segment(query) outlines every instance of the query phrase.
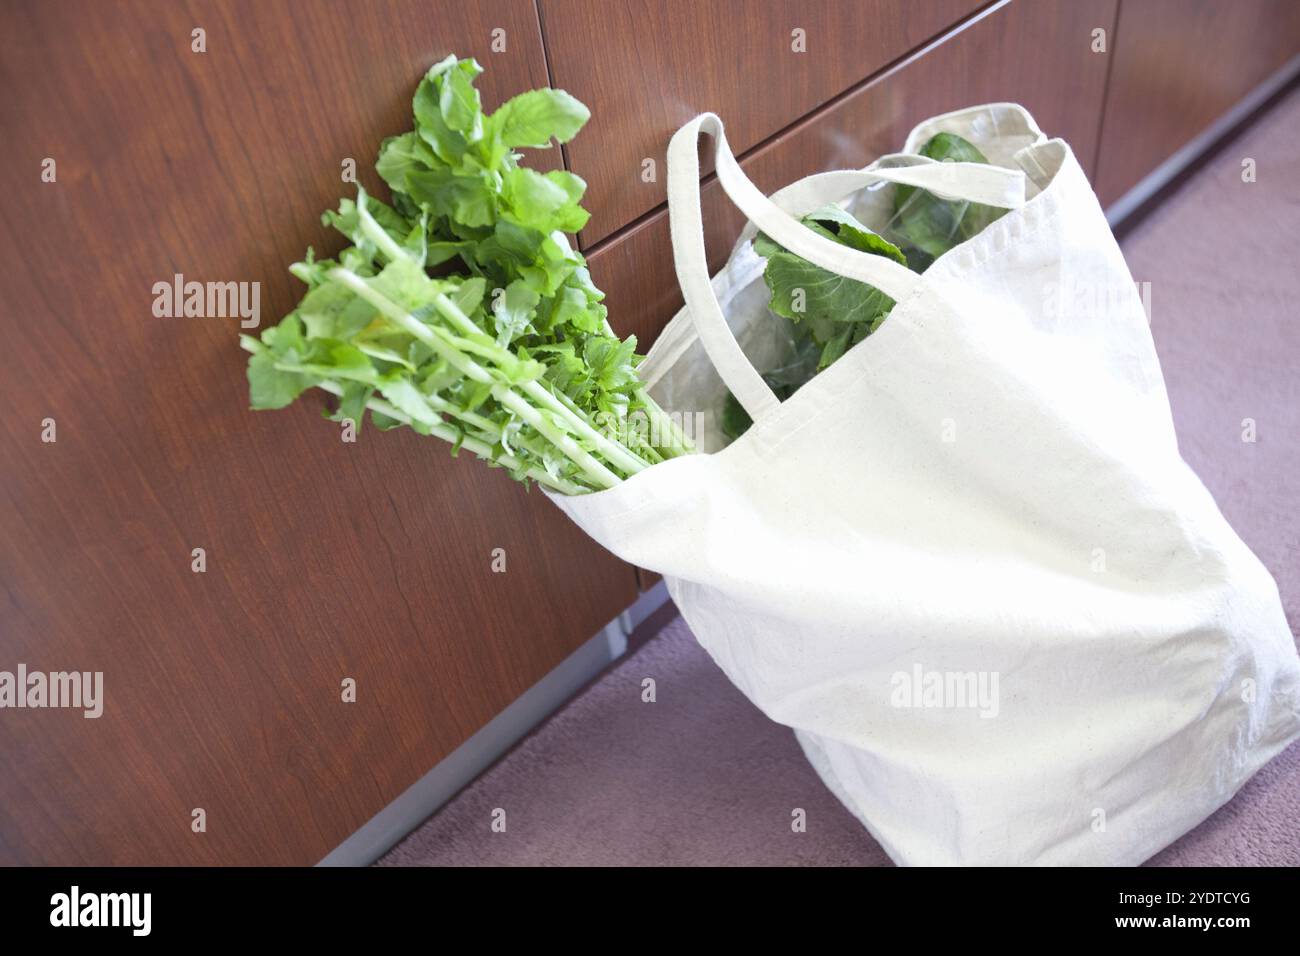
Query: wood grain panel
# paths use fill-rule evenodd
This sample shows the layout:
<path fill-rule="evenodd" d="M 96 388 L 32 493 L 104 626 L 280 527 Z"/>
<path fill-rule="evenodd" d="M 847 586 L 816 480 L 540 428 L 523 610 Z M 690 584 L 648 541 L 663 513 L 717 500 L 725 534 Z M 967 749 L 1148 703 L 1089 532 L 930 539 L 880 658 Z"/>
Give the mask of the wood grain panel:
<path fill-rule="evenodd" d="M 882 154 L 899 149 L 912 126 L 929 116 L 976 104 L 1001 101 L 1023 102 L 1048 134 L 1067 139 L 1087 170 L 1096 147 L 1107 65 L 1106 55 L 1091 52 L 1092 29 L 1113 28 L 1116 0 L 1019 0 L 996 8 L 743 157 L 742 164 L 751 179 L 768 194 L 797 179 L 822 170 L 863 166 Z M 589 262 L 594 279 L 607 292 L 611 318 L 621 334 L 636 333 L 643 349 L 648 347 L 682 303 L 672 263 L 667 213 L 661 210 L 591 252 Z M 720 268 L 744 222 L 711 175 L 703 189 L 704 222 L 711 269 Z M 731 117 L 723 115 L 730 136 Z"/>
<path fill-rule="evenodd" d="M 539 0 L 554 84 L 576 95 L 592 108 L 592 120 L 566 149 L 571 168 L 589 182 L 586 204 L 593 215 L 580 240 L 587 247 L 665 201 L 664 162 L 668 138 L 681 124 L 701 111 L 713 111 L 727 119 L 729 140 L 737 151 L 746 150 L 940 33 L 982 5 L 986 0 L 928 0 L 922 3 L 893 0 L 754 0 L 641 0 L 614 3 L 585 0 Z M 803 30 L 804 52 L 796 52 L 795 30 Z M 645 177 L 644 160 L 655 162 L 654 179 Z"/>
<path fill-rule="evenodd" d="M 332 254 L 343 244 L 317 224 L 319 213 L 352 189 L 339 181 L 345 157 L 368 172 L 381 137 L 410 128 L 409 99 L 421 72 L 450 51 L 479 57 L 486 105 L 548 81 L 532 0 L 472 4 L 410 0 L 348 4 L 278 0 L 122 4 L 53 2 L 6 4 L 0 15 L 4 192 L 0 331 L 6 362 L 0 462 L 0 669 L 104 671 L 106 705 L 99 720 L 57 710 L 0 710 L 0 864 L 312 864 L 635 599 L 634 572 L 601 551 L 540 495 L 405 429 L 344 444 L 315 401 L 273 413 L 250 413 L 236 319 L 155 319 L 152 286 L 180 272 L 188 279 L 261 282 L 263 322 L 276 320 L 301 293 L 284 268 L 311 244 Z M 492 548 L 506 549 L 507 573 L 491 573 Z M 357 680 L 357 703 L 341 703 L 343 678 Z M 57 182 L 40 182 L 43 158 L 57 160 Z M 191 571 L 191 549 L 206 548 L 207 572 Z M 193 28 L 206 29 L 207 53 L 191 52 Z M 207 832 L 191 832 L 192 809 L 206 810 Z M 56 420 L 57 442 L 41 442 L 44 418 Z M 505 30 L 506 51 L 491 52 L 492 30 Z"/>
<path fill-rule="evenodd" d="M 663 576 L 658 573 L 640 567 L 636 568 L 638 586 L 641 591 L 648 591 L 661 581 Z"/>
<path fill-rule="evenodd" d="M 1115 42 L 1115 57 L 1104 118 L 1096 188 L 1104 204 L 1114 202 L 1170 156 L 1214 122 L 1300 51 L 1300 4 L 1292 0 L 1237 0 L 1231 4 L 1215 0 L 1122 0 Z"/>

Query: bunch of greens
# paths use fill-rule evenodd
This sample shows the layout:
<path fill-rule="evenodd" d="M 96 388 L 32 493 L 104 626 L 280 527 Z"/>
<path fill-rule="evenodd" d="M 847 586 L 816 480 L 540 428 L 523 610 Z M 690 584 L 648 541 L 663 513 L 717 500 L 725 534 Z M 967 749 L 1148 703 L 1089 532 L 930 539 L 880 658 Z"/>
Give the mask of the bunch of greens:
<path fill-rule="evenodd" d="M 923 189 L 900 185 L 894 188 L 894 213 L 884 232 L 905 252 L 908 266 L 918 272 L 924 272 L 934 260 L 962 242 L 971 239 L 1008 210 L 1002 208 L 963 201 L 944 200 Z M 922 147 L 921 154 L 937 161 L 987 163 L 985 156 L 970 142 L 953 133 L 938 133 Z"/>
<path fill-rule="evenodd" d="M 814 265 L 761 234 L 753 242 L 756 253 L 766 259 L 764 280 L 770 292 L 769 309 L 792 323 L 795 356 L 789 363 L 762 376 L 781 401 L 879 327 L 896 303 L 872 285 L 848 279 Z M 835 242 L 866 253 L 884 256 L 921 273 L 942 254 L 978 233 L 1007 211 L 1001 208 L 941 198 L 919 187 L 895 186 L 892 217 L 883 232 L 877 234 L 836 204 L 819 209 L 800 220 L 806 227 Z M 921 154 L 937 161 L 988 162 L 972 143 L 953 133 L 939 133 L 924 145 Z M 733 395 L 727 394 L 722 414 L 722 431 L 734 440 L 753 423 Z"/>
<path fill-rule="evenodd" d="M 608 487 L 650 465 L 692 450 L 689 441 L 650 398 L 636 373 L 635 337 L 620 341 L 610 327 L 600 293 L 564 233 L 580 230 L 589 215 L 579 204 L 586 183 L 568 171 L 538 172 L 520 164 L 517 149 L 571 140 L 590 115 L 582 104 L 561 90 L 538 89 L 514 97 L 488 116 L 473 82 L 482 70 L 476 62 L 449 57 L 429 70 L 413 96 L 414 130 L 384 141 L 375 168 L 393 192 L 390 206 L 360 190 L 321 218 L 352 242 L 334 259 L 316 259 L 312 251 L 290 269 L 309 288 L 296 308 L 258 338 L 243 337 L 253 409 L 282 408 L 313 386 L 339 397 L 330 419 L 360 426 L 365 409 L 381 430 L 404 425 L 468 450 L 526 482 L 530 479 L 569 495 Z"/>

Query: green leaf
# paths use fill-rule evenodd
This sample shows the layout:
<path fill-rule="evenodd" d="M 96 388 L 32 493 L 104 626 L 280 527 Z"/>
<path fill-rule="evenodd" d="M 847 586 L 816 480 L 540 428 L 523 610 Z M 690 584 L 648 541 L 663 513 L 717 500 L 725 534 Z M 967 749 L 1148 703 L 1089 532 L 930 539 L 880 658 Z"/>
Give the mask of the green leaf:
<path fill-rule="evenodd" d="M 396 408 L 416 421 L 427 426 L 438 424 L 442 419 L 430 407 L 427 400 L 407 375 L 394 373 L 380 380 L 379 390 L 385 399 Z"/>
<path fill-rule="evenodd" d="M 334 282 L 327 282 L 308 292 L 296 310 L 305 327 L 308 338 L 316 339 L 345 340 L 358 333 L 372 321 L 376 313 L 373 307 L 346 288 Z"/>
<path fill-rule="evenodd" d="M 803 218 L 804 224 L 821 226 L 829 237 L 842 244 L 861 251 L 884 256 L 905 265 L 906 261 L 905 255 L 898 247 L 864 225 L 848 212 L 836 205 L 828 205 Z"/>
<path fill-rule="evenodd" d="M 827 367 L 843 355 L 847 349 L 855 330 L 854 325 L 845 325 L 842 331 L 836 334 L 826 341 L 818 365 L 819 369 Z"/>
<path fill-rule="evenodd" d="M 451 184 L 451 194 L 453 203 L 452 214 L 458 221 L 471 226 L 490 226 L 496 219 L 496 199 L 491 189 L 480 179 L 468 179 L 462 178 L 454 180 Z"/>
<path fill-rule="evenodd" d="M 340 343 L 329 350 L 329 376 L 372 386 L 378 386 L 381 377 L 367 355 L 354 345 Z"/>
<path fill-rule="evenodd" d="M 753 247 L 756 254 L 763 258 L 767 258 L 778 252 L 783 251 L 783 247 L 771 239 L 764 233 L 759 233 L 753 241 Z"/>
<path fill-rule="evenodd" d="M 493 313 L 497 330 L 496 341 L 499 346 L 507 346 L 522 334 L 529 327 L 533 313 L 540 300 L 540 296 L 524 280 L 515 280 L 506 287 L 501 294 L 493 297 Z"/>
<path fill-rule="evenodd" d="M 908 249 L 908 263 L 922 272 L 933 261 L 960 243 L 976 235 L 1008 210 L 996 207 L 956 200 L 946 200 L 918 187 L 900 185 L 895 188 L 894 200 L 895 212 L 887 231 L 899 239 L 901 245 L 919 251 L 920 256 Z M 987 159 L 973 144 L 956 134 L 939 132 L 922 147 L 921 154 L 939 161 L 987 163 Z"/>
<path fill-rule="evenodd" d="M 751 418 L 732 393 L 728 392 L 725 400 L 721 422 L 722 431 L 732 440 L 738 438 L 747 431 L 752 424 Z"/>
<path fill-rule="evenodd" d="M 261 341 L 278 355 L 303 352 L 307 346 L 303 334 L 303 329 L 299 314 L 295 311 L 290 313 L 276 325 L 262 331 Z"/>
<path fill-rule="evenodd" d="M 851 214 L 838 206 L 833 204 L 821 208 L 801 219 L 801 223 L 820 235 L 838 243 L 865 252 L 884 256 L 905 265 L 906 257 L 901 249 L 864 225 Z M 754 240 L 755 253 L 765 258 L 785 249 L 765 234 L 760 233 Z"/>
<path fill-rule="evenodd" d="M 501 219 L 495 224 L 493 233 L 476 245 L 475 258 L 479 263 L 499 265 L 509 272 L 517 271 L 519 267 L 532 263 L 538 258 L 544 234 Z"/>
<path fill-rule="evenodd" d="M 893 300 L 877 289 L 864 283 L 837 275 L 812 264 L 790 252 L 780 252 L 770 256 L 764 274 L 765 281 L 772 293 L 771 308 L 778 314 L 797 321 L 812 321 L 820 319 L 835 323 L 870 322 L 893 306 Z"/>
<path fill-rule="evenodd" d="M 356 382 L 348 382 L 343 384 L 343 393 L 339 398 L 338 404 L 330 419 L 337 422 L 350 421 L 354 424 L 356 435 L 361 433 L 366 404 L 374 393 L 374 389 L 367 385 Z"/>
<path fill-rule="evenodd" d="M 439 160 L 428 144 L 413 132 L 387 138 L 382 143 L 375 169 L 394 192 L 408 193 L 407 176 L 413 172 L 428 172 Z"/>
<path fill-rule="evenodd" d="M 366 194 L 363 188 L 358 187 L 358 200 L 341 199 L 337 211 L 327 211 L 322 216 L 322 223 L 331 226 L 349 238 L 364 254 L 367 259 L 374 259 L 377 255 L 375 242 L 364 230 L 357 203 L 364 203 L 366 211 L 395 243 L 416 260 L 423 262 L 427 252 L 425 235 L 427 226 L 421 221 L 412 223 L 386 204 Z"/>
<path fill-rule="evenodd" d="M 988 160 L 977 147 L 959 135 L 946 132 L 940 132 L 932 137 L 923 147 L 921 153 L 928 158 L 940 161 L 968 162 L 988 164 Z"/>
<path fill-rule="evenodd" d="M 559 186 L 564 193 L 568 203 L 577 203 L 581 201 L 586 189 L 586 183 L 582 178 L 566 170 L 552 170 L 544 174 L 545 178 L 550 182 Z"/>
<path fill-rule="evenodd" d="M 919 154 L 941 162 L 948 161 L 987 163 L 986 157 L 970 142 L 955 134 L 942 132 L 932 136 L 922 147 Z M 920 187 L 900 185 L 895 188 L 895 209 L 901 209 Z"/>
<path fill-rule="evenodd" d="M 491 183 L 478 173 L 466 176 L 452 172 L 443 165 L 433 169 L 412 171 L 407 174 L 406 183 L 411 199 L 436 217 L 441 216 L 449 217 L 462 225 L 476 228 L 491 226 L 496 218 L 497 198 Z"/>
<path fill-rule="evenodd" d="M 613 337 L 593 335 L 587 339 L 583 351 L 583 358 L 588 367 L 588 374 L 593 383 L 605 391 L 625 391 L 639 385 L 634 363 L 636 341 L 634 335 L 623 341 Z"/>
<path fill-rule="evenodd" d="M 381 272 L 367 283 L 390 301 L 415 314 L 424 307 L 432 311 L 432 302 L 437 293 L 444 291 L 446 286 L 431 279 L 419 265 L 408 260 L 394 260 L 385 266 Z"/>
<path fill-rule="evenodd" d="M 282 372 L 275 368 L 276 358 L 270 351 L 263 351 L 251 356 L 246 370 L 250 389 L 250 404 L 253 409 L 278 409 L 289 405 L 301 392 L 315 384 L 309 377 L 301 374 Z"/>
<path fill-rule="evenodd" d="M 472 79 L 480 71 L 473 60 L 461 62 L 442 76 L 440 83 L 439 108 L 446 126 L 463 134 L 468 142 L 476 142 L 482 135 L 482 113 L 479 92 L 473 87 Z"/>
<path fill-rule="evenodd" d="M 798 343 L 793 358 L 787 364 L 761 375 L 778 399 L 783 402 L 791 396 L 819 370 L 818 360 L 822 352 L 806 333 Z M 736 439 L 752 425 L 752 420 L 733 394 L 728 392 L 723 408 L 721 428 L 730 439 Z"/>
<path fill-rule="evenodd" d="M 417 366 L 411 362 L 409 358 L 391 348 L 364 342 L 358 342 L 356 346 L 362 353 L 374 359 L 403 366 L 409 371 L 415 371 Z"/>
<path fill-rule="evenodd" d="M 474 277 L 456 283 L 455 288 L 448 293 L 449 297 L 466 315 L 471 315 L 481 307 L 486 293 L 486 281 L 480 277 Z"/>
<path fill-rule="evenodd" d="M 375 427 L 382 431 L 386 431 L 403 426 L 404 422 L 389 417 L 378 412 L 371 411 L 371 419 Z"/>
<path fill-rule="evenodd" d="M 435 241 L 428 244 L 426 254 L 426 265 L 433 267 L 437 266 L 460 255 L 472 254 L 476 244 L 472 242 L 442 241 Z"/>
<path fill-rule="evenodd" d="M 579 198 L 585 186 L 579 178 L 563 171 L 555 171 L 544 175 L 526 167 L 517 167 L 506 172 L 504 179 L 504 191 L 509 207 L 508 217 L 518 225 L 545 233 L 558 229 L 567 232 L 576 232 L 586 224 L 588 213 L 576 204 L 575 189 Z"/>
<path fill-rule="evenodd" d="M 574 137 L 591 116 L 587 107 L 565 91 L 547 88 L 525 92 L 507 101 L 492 115 L 491 120 L 499 129 L 501 138 L 506 146 L 544 148 L 553 139 L 560 143 L 566 143 Z"/>
<path fill-rule="evenodd" d="M 458 166 L 468 144 L 465 136 L 447 124 L 441 106 L 441 95 L 432 71 L 419 85 L 413 100 L 416 134 L 431 150 L 438 160 L 450 166 Z"/>
<path fill-rule="evenodd" d="M 599 324 L 593 321 L 593 314 L 589 306 L 589 301 L 582 289 L 566 286 L 558 290 L 557 294 L 551 302 L 544 326 L 546 330 L 560 330 L 569 325 L 581 331 L 594 332 L 599 330 Z"/>

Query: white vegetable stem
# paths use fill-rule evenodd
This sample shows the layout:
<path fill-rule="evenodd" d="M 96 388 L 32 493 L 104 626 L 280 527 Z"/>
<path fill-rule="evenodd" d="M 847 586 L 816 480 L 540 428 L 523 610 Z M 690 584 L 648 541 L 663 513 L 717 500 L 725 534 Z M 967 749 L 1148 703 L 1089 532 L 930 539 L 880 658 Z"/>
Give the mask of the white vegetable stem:
<path fill-rule="evenodd" d="M 546 387 L 534 380 L 525 383 L 522 387 L 525 394 L 550 410 L 564 417 L 580 435 L 593 442 L 612 463 L 630 474 L 634 474 L 648 467 L 650 463 L 596 429 L 575 409 L 564 404 Z M 455 303 L 440 293 L 435 302 L 440 311 L 466 334 L 476 335 L 486 334 Z"/>
<path fill-rule="evenodd" d="M 677 457 L 683 454 L 694 451 L 693 443 L 649 394 L 644 384 L 638 384 L 634 394 L 645 406 L 654 430 L 661 438 L 661 443 L 657 448 L 669 458 Z M 604 331 L 611 336 L 616 337 L 607 317 L 604 321 Z"/>
<path fill-rule="evenodd" d="M 592 442 L 615 466 L 633 475 L 647 467 L 649 463 L 596 429 L 581 415 L 564 406 L 547 388 L 535 381 L 529 381 L 521 386 L 525 394 L 544 407 L 560 415 L 578 434 Z M 356 204 L 362 231 L 390 261 L 403 258 L 416 262 L 379 224 L 366 209 L 366 193 L 359 188 Z M 435 299 L 436 308 L 464 334 L 471 336 L 479 336 L 487 334 L 451 300 L 440 292 Z M 613 334 L 606 323 L 607 334 Z"/>
<path fill-rule="evenodd" d="M 448 425 L 440 423 L 430 426 L 430 433 L 454 445 L 458 441 L 462 447 L 481 458 L 498 462 L 512 471 L 523 470 L 534 480 L 566 495 L 582 494 L 589 490 L 563 478 L 552 476 L 543 470 L 534 466 L 526 466 L 513 456 L 506 453 L 494 453 L 493 447 L 471 436 L 463 435 Z M 411 418 L 385 401 L 373 397 L 366 402 L 366 408 L 407 425 L 411 424 Z M 319 382 L 317 387 L 336 396 L 343 395 L 343 388 L 331 380 Z"/>
<path fill-rule="evenodd" d="M 393 323 L 431 348 L 442 358 L 472 380 L 491 385 L 493 396 L 505 407 L 535 429 L 583 470 L 585 476 L 600 488 L 612 488 L 621 481 L 620 477 L 580 446 L 568 435 L 556 428 L 542 413 L 507 386 L 497 382 L 494 376 L 444 338 L 437 328 L 426 325 L 370 286 L 358 275 L 345 268 L 338 267 L 330 271 L 330 277 L 340 282 L 374 306 Z M 452 304 L 440 293 L 435 300 L 435 306 L 442 310 L 442 303 Z"/>
<path fill-rule="evenodd" d="M 454 445 L 458 440 L 461 446 L 482 459 L 496 462 L 513 471 L 523 471 L 534 480 L 566 495 L 576 495 L 586 493 L 589 489 L 561 477 L 556 477 L 535 466 L 528 466 L 507 452 L 496 453 L 492 446 L 472 436 L 461 433 L 444 423 L 439 422 L 429 425 L 430 433 Z M 412 424 L 412 418 L 382 399 L 371 397 L 365 404 L 369 409 L 408 426 Z M 343 394 L 343 387 L 331 380 L 323 380 L 315 386 L 340 398 Z M 258 346 L 245 340 L 241 345 L 246 351 L 255 352 Z M 482 419 L 488 426 L 487 431 L 499 431 L 488 419 Z M 449 406 L 448 411 L 455 412 Z"/>

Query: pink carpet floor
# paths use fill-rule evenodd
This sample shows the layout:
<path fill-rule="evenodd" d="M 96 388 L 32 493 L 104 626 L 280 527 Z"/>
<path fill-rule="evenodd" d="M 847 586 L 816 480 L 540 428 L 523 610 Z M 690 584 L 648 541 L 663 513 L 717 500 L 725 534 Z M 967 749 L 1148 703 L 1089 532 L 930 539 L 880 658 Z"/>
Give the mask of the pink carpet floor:
<path fill-rule="evenodd" d="M 788 729 L 766 719 L 722 676 L 679 618 L 581 694 L 382 859 L 382 865 L 889 865 L 887 856 L 817 779 Z M 1300 629 L 1300 266 L 1300 94 L 1297 90 L 1215 155 L 1123 240 L 1134 278 L 1149 283 L 1152 327 L 1168 387 L 1183 455 L 1215 495 L 1224 514 L 1276 577 L 1293 633 Z M 1229 804 L 1150 861 L 1152 865 L 1300 865 L 1300 749 L 1298 743 L 1265 767 Z M 791 832 L 791 808 L 806 810 L 807 832 Z M 657 702 L 641 701 L 642 679 L 656 681 Z M 1242 442 L 1242 420 L 1256 421 L 1257 442 Z M 1257 180 L 1242 182 L 1242 160 L 1255 159 Z M 492 832 L 493 813 L 505 811 L 506 832 Z"/>

